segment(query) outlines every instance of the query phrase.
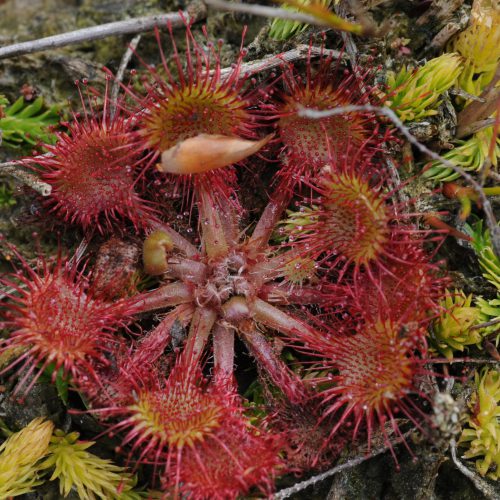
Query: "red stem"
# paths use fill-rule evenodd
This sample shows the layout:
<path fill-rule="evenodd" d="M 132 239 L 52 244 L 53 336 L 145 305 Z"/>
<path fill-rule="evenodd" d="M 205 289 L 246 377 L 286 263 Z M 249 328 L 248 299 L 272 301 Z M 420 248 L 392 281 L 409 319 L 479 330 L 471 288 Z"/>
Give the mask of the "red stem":
<path fill-rule="evenodd" d="M 248 243 L 248 246 L 252 246 L 257 250 L 261 250 L 267 247 L 269 240 L 274 229 L 281 217 L 288 204 L 292 194 L 289 188 L 283 184 L 278 186 L 276 190 L 278 194 L 272 198 L 264 210 L 260 219 Z"/>
<path fill-rule="evenodd" d="M 169 313 L 158 325 L 141 340 L 133 356 L 132 361 L 135 366 L 140 366 L 153 363 L 162 355 L 165 349 L 170 342 L 171 338 L 171 333 L 172 327 L 175 321 L 179 321 L 184 328 L 188 325 L 194 312 L 194 307 L 188 304 L 184 304 L 179 306 Z"/>
<path fill-rule="evenodd" d="M 252 356 L 256 359 L 258 363 L 271 378 L 273 383 L 283 392 L 292 403 L 302 403 L 306 397 L 306 389 L 301 380 L 277 355 L 265 337 L 256 329 L 249 331 L 242 331 L 241 333 L 244 341 Z"/>
<path fill-rule="evenodd" d="M 212 194 L 207 190 L 202 182 L 197 182 L 196 185 L 199 204 L 199 218 L 201 227 L 202 239 L 205 249 L 206 254 L 210 259 L 224 256 L 228 254 L 229 246 L 226 236 L 225 227 L 221 219 L 221 211 L 217 202 L 213 199 Z M 224 199 L 221 196 L 221 201 Z"/>
<path fill-rule="evenodd" d="M 193 302 L 193 288 L 190 286 L 179 282 L 175 282 L 165 285 L 164 285 L 154 291 L 142 293 L 135 298 L 135 307 L 137 312 L 141 313 L 172 306 L 176 306 L 182 304 Z"/>
<path fill-rule="evenodd" d="M 165 274 L 166 277 L 170 277 L 198 284 L 203 283 L 206 279 L 207 269 L 206 265 L 196 260 L 180 258 L 176 256 L 168 259 L 168 269 Z"/>
<path fill-rule="evenodd" d="M 259 297 L 267 302 L 280 305 L 288 305 L 292 304 L 301 305 L 307 305 L 311 304 L 332 306 L 341 304 L 345 302 L 345 298 L 347 294 L 346 290 L 340 286 L 336 287 L 329 286 L 328 291 L 324 291 L 315 287 L 284 284 L 270 283 L 262 286 L 259 291 Z"/>
<path fill-rule="evenodd" d="M 202 307 L 198 307 L 195 311 L 191 323 L 187 343 L 185 349 L 186 355 L 190 357 L 190 359 L 198 361 L 202 354 L 211 331 L 217 318 L 217 313 L 212 309 Z"/>
<path fill-rule="evenodd" d="M 277 308 L 258 298 L 249 301 L 249 306 L 252 314 L 255 321 L 278 331 L 293 340 L 305 343 L 313 341 L 318 338 L 319 333 L 313 329 L 306 323 L 295 318 Z"/>
<path fill-rule="evenodd" d="M 215 377 L 221 380 L 227 381 L 231 379 L 233 374 L 234 360 L 234 329 L 219 324 L 215 326 L 213 331 L 214 353 Z"/>

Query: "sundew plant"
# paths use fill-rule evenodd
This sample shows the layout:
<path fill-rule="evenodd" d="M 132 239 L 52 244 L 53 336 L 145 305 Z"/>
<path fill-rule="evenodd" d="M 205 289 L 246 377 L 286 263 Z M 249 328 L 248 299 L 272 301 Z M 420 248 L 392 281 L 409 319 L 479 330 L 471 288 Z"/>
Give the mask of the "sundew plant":
<path fill-rule="evenodd" d="M 498 278 L 495 234 L 483 241 L 462 231 L 464 217 L 482 218 L 485 192 L 495 194 L 495 165 L 491 161 L 482 169 L 484 191 L 469 187 L 453 163 L 445 163 L 458 187 L 444 189 L 419 174 L 429 160 L 402 133 L 441 118 L 445 100 L 461 114 L 472 101 L 450 100 L 448 90 L 460 85 L 463 59 L 458 53 L 445 53 L 420 64 L 397 61 L 390 71 L 370 53 L 352 57 L 352 47 L 336 33 L 318 36 L 319 27 L 310 28 L 310 44 L 293 58 L 278 55 L 271 71 L 262 60 L 250 62 L 244 28 L 237 34 L 238 46 L 215 39 L 207 28 L 185 18 L 154 29 L 156 54 L 142 54 L 141 46 L 129 48 L 131 71 L 104 68 L 99 85 L 83 76 L 76 84 L 77 102 L 58 128 L 30 138 L 38 150 L 13 162 L 32 190 L 20 188 L 10 210 L 23 210 L 22 197 L 29 197 L 38 209 L 24 219 L 37 231 L 27 244 L 6 233 L 2 238 L 0 373 L 9 396 L 23 405 L 40 386 L 54 385 L 64 417 L 44 414 L 58 426 L 43 450 L 8 494 L 14 496 L 52 480 L 63 497 L 73 489 L 82 498 L 165 498 L 222 499 L 270 497 L 283 486 L 334 467 L 348 456 L 369 458 L 372 450 L 387 451 L 396 470 L 411 457 L 417 462 L 426 446 L 439 448 L 444 455 L 459 439 L 457 408 L 447 413 L 436 402 L 455 385 L 476 389 L 481 405 L 499 402 L 481 399 L 486 386 L 498 379 L 496 370 L 474 376 L 475 358 L 498 360 L 495 308 L 498 291 L 485 282 L 481 296 L 457 278 L 456 259 L 446 260 L 460 245 L 478 270 L 487 257 L 488 280 Z M 498 446 L 482 432 L 472 413 L 460 442 L 469 468 L 482 482 L 498 479 Z M 493 138 L 482 150 L 494 152 L 499 125 L 488 122 Z M 92 420 L 94 433 L 77 426 L 81 418 Z M 95 444 L 112 450 L 112 460 L 90 447 Z M 439 141 L 417 136 L 439 154 Z M 498 407 L 488 407 L 489 423 L 499 416 Z M 375 110 L 392 108 L 394 120 Z M 37 182 L 46 187 L 45 196 L 36 195 Z"/>

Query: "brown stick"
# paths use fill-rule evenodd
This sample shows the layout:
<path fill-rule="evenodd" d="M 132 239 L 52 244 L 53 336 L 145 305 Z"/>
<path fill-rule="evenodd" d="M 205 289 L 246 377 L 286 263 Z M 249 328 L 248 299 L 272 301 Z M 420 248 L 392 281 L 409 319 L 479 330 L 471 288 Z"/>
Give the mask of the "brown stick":
<path fill-rule="evenodd" d="M 166 27 L 169 22 L 175 27 L 180 27 L 185 26 L 185 23 L 191 21 L 197 21 L 206 17 L 206 9 L 203 4 L 196 4 L 184 11 L 178 12 L 174 12 L 119 21 L 82 29 L 47 37 L 40 39 L 18 43 L 0 48 L 0 59 L 4 58 L 17 56 L 62 47 L 69 45 L 102 39 L 107 37 L 134 34 L 151 30 L 155 27 Z"/>
<path fill-rule="evenodd" d="M 43 196 L 49 196 L 52 191 L 52 186 L 41 180 L 35 175 L 24 170 L 19 163 L 13 162 L 8 162 L 6 163 L 0 164 L 0 175 L 4 174 L 7 175 L 12 176 L 39 193 Z"/>
<path fill-rule="evenodd" d="M 292 20 L 313 25 L 328 26 L 328 24 L 324 23 L 319 19 L 313 16 L 280 8 L 271 7 L 254 4 L 230 2 L 222 0 L 205 0 L 205 3 L 210 6 L 218 9 L 244 13 L 269 18 L 275 18 Z"/>
<path fill-rule="evenodd" d="M 498 107 L 500 100 L 500 88 L 496 87 L 497 84 L 500 80 L 500 65 L 499 65 L 492 80 L 480 95 L 481 101 L 476 101 L 471 103 L 462 110 L 457 116 L 457 137 L 464 137 L 464 131 L 474 123 L 481 121 L 489 117 Z"/>
<path fill-rule="evenodd" d="M 311 57 L 317 57 L 321 56 L 330 57 L 334 59 L 345 59 L 347 54 L 333 49 L 325 49 L 321 47 L 311 46 L 304 44 L 299 44 L 295 49 L 275 55 L 271 55 L 262 59 L 248 62 L 242 64 L 240 70 L 240 74 L 245 77 L 264 71 L 270 70 L 283 65 L 283 63 L 289 63 L 294 61 Z M 234 68 L 228 67 L 221 70 L 221 78 L 225 78 L 234 72 Z"/>
<path fill-rule="evenodd" d="M 494 124 L 495 122 L 495 118 L 485 118 L 487 119 L 480 120 L 472 123 L 468 125 L 464 126 L 459 130 L 460 134 L 456 133 L 456 138 L 459 139 L 473 134 L 477 132 Z"/>
<path fill-rule="evenodd" d="M 294 494 L 299 492 L 344 470 L 352 468 L 362 463 L 388 451 L 393 446 L 402 442 L 404 438 L 410 434 L 410 432 L 406 432 L 403 436 L 392 441 L 391 444 L 372 451 L 368 454 L 364 454 L 361 456 L 348 460 L 344 463 L 336 466 L 329 470 L 320 474 L 314 476 L 304 481 L 295 484 L 294 486 L 280 490 L 272 497 L 276 500 L 282 500 L 287 498 Z"/>

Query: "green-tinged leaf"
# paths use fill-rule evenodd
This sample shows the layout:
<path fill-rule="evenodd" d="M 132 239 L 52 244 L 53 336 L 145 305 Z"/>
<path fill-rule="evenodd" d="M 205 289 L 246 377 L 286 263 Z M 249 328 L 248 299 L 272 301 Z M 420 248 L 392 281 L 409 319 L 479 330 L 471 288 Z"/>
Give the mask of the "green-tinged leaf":
<path fill-rule="evenodd" d="M 458 86 L 469 94 L 479 96 L 494 77 L 496 69 L 500 59 L 500 32 L 498 28 L 500 21 L 500 12 L 497 2 L 490 2 L 488 8 L 485 2 L 474 2 L 474 4 L 481 4 L 481 16 L 471 16 L 471 23 L 468 28 L 458 33 L 447 46 L 450 51 L 458 52 L 465 60 L 465 67 L 458 80 Z"/>
<path fill-rule="evenodd" d="M 134 477 L 127 473 L 125 469 L 116 465 L 109 460 L 103 459 L 85 450 L 94 444 L 93 442 L 78 440 L 79 434 L 75 432 L 67 434 L 60 430 L 56 430 L 50 442 L 48 457 L 40 464 L 41 469 L 52 471 L 51 480 L 59 479 L 60 494 L 65 498 L 73 487 L 77 490 L 80 499 L 84 500 L 103 499 L 126 499 L 131 500 L 142 497 L 138 492 L 137 496 L 132 490 L 136 482 Z"/>
<path fill-rule="evenodd" d="M 481 322 L 484 323 L 494 321 L 500 319 L 500 294 L 496 299 L 487 300 L 481 297 L 476 297 L 476 306 L 481 310 Z M 500 324 L 497 323 L 481 329 L 483 336 L 492 336 L 496 334 L 493 339 L 497 348 L 500 344 Z"/>
<path fill-rule="evenodd" d="M 305 30 L 309 25 L 298 21 L 286 19 L 280 19 L 276 18 L 271 24 L 269 35 L 272 39 L 279 41 L 283 41 L 288 39 L 292 36 Z M 320 0 L 317 2 L 325 8 L 329 8 L 332 3 L 332 0 Z M 292 12 L 298 12 L 299 8 L 289 7 L 287 2 L 283 1 L 283 7 Z M 310 3 L 312 0 L 300 0 L 300 3 L 305 4 Z"/>
<path fill-rule="evenodd" d="M 55 384 L 59 396 L 66 406 L 68 405 L 68 395 L 69 381 L 67 377 L 65 377 L 64 372 L 61 368 L 57 373 Z"/>
<path fill-rule="evenodd" d="M 49 442 L 53 429 L 53 423 L 42 418 L 37 418 L 20 431 L 11 435 L 0 447 L 0 500 L 28 493 L 44 482 L 40 478 L 40 460 L 48 453 Z"/>
<path fill-rule="evenodd" d="M 462 433 L 459 444 L 467 449 L 463 456 L 467 459 L 475 459 L 476 470 L 482 475 L 497 481 L 500 477 L 500 374 L 497 370 L 485 368 L 480 374 L 476 372 L 475 377 L 476 390 L 470 402 L 471 414 L 468 419 L 467 426 Z"/>
<path fill-rule="evenodd" d="M 359 24 L 352 23 L 338 16 L 329 10 L 332 0 L 276 0 L 286 8 L 292 11 L 299 12 L 310 15 L 316 19 L 319 25 L 328 26 L 334 29 L 361 34 L 364 28 Z M 295 21 L 277 19 L 272 24 L 270 34 L 271 38 L 278 40 L 284 40 L 288 38 L 292 35 L 305 29 L 308 25 Z"/>
<path fill-rule="evenodd" d="M 432 59 L 423 66 L 413 71 L 403 66 L 397 74 L 392 72 L 388 73 L 386 105 L 390 106 L 398 115 L 402 121 L 415 121 L 430 116 L 435 115 L 441 94 L 454 85 L 462 69 L 462 59 L 457 53 L 448 54 Z"/>
<path fill-rule="evenodd" d="M 445 298 L 439 302 L 443 313 L 433 322 L 431 339 L 434 348 L 449 359 L 453 359 L 453 351 L 463 352 L 467 346 L 475 345 L 479 347 L 482 341 L 482 336 L 480 330 L 471 328 L 481 322 L 481 310 L 477 307 L 472 306 L 472 295 L 467 296 L 460 290 L 451 291 L 447 290 Z"/>
<path fill-rule="evenodd" d="M 10 183 L 6 181 L 2 181 L 0 184 L 0 210 L 9 208 L 17 203 L 13 195 L 13 189 Z"/>
<path fill-rule="evenodd" d="M 466 232 L 473 238 L 472 245 L 478 257 L 480 266 L 484 272 L 483 276 L 494 286 L 500 291 L 500 260 L 496 255 L 493 249 L 489 229 L 483 230 L 483 221 L 481 220 L 472 225 L 466 225 L 465 228 Z"/>
<path fill-rule="evenodd" d="M 489 127 L 478 132 L 466 141 L 458 141 L 458 146 L 444 154 L 443 157 L 447 160 L 466 171 L 471 172 L 476 172 L 480 170 L 489 154 L 490 146 L 493 139 L 493 127 Z M 458 173 L 438 161 L 433 161 L 426 165 L 422 174 L 425 178 L 439 182 L 451 182 L 459 177 Z M 495 145 L 492 151 L 491 161 L 493 167 L 497 167 L 500 154 L 500 137 L 497 136 Z"/>
<path fill-rule="evenodd" d="M 50 127 L 59 124 L 59 107 L 55 106 L 45 108 L 42 97 L 38 97 L 33 103 L 27 104 L 22 96 L 9 107 L 4 108 L 2 113 L 0 113 L 0 128 L 3 138 L 3 144 L 13 147 L 19 147 L 24 143 L 34 145 L 40 142 L 49 143 L 55 142 L 55 135 L 50 131 Z"/>

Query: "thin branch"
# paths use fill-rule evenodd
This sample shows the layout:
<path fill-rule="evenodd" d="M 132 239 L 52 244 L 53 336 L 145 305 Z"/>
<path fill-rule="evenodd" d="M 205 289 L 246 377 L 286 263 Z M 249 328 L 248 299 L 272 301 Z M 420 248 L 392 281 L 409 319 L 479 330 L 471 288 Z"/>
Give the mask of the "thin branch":
<path fill-rule="evenodd" d="M 472 481 L 477 490 L 481 492 L 487 499 L 498 499 L 497 495 L 494 488 L 476 474 L 470 470 L 458 460 L 456 451 L 456 444 L 455 439 L 452 439 L 450 443 L 450 447 L 452 459 L 455 465 L 460 472 Z"/>
<path fill-rule="evenodd" d="M 26 171 L 20 167 L 20 163 L 12 162 L 8 162 L 6 163 L 0 164 L 0 175 L 7 175 L 12 176 L 39 193 L 43 196 L 48 196 L 51 194 L 52 188 L 50 185 L 42 181 L 35 175 Z"/>
<path fill-rule="evenodd" d="M 315 46 L 310 46 L 306 44 L 299 44 L 295 49 L 276 55 L 271 55 L 259 60 L 251 61 L 242 64 L 240 70 L 241 77 L 247 77 L 254 74 L 279 67 L 284 63 L 289 63 L 310 57 L 318 57 L 323 56 L 335 59 L 345 59 L 347 54 L 333 49 L 327 49 Z M 221 74 L 222 80 L 234 72 L 234 68 L 229 67 L 221 69 Z"/>
<path fill-rule="evenodd" d="M 497 319 L 482 323 L 475 325 L 469 328 L 469 330 L 473 330 L 485 328 L 500 323 L 500 318 L 497 318 Z"/>
<path fill-rule="evenodd" d="M 131 41 L 121 60 L 119 67 L 115 76 L 113 86 L 111 92 L 111 109 L 110 107 L 111 118 L 113 118 L 116 112 L 117 101 L 120 89 L 120 84 L 122 81 L 127 67 L 137 47 L 140 42 L 142 35 L 138 33 Z"/>
<path fill-rule="evenodd" d="M 458 23 L 448 23 L 436 34 L 431 42 L 425 50 L 428 52 L 437 51 L 441 52 L 446 44 L 450 39 L 453 35 L 464 28 Z"/>
<path fill-rule="evenodd" d="M 263 5 L 242 3 L 230 2 L 223 0 L 205 0 L 205 3 L 210 6 L 218 9 L 250 14 L 263 17 L 285 19 L 297 21 L 308 24 L 323 26 L 329 26 L 326 22 L 322 22 L 320 19 L 310 15 L 292 11 L 281 8 L 269 7 Z"/>
<path fill-rule="evenodd" d="M 348 54 L 354 73 L 357 78 L 360 85 L 364 94 L 365 92 L 363 79 L 360 77 L 358 65 L 357 67 L 358 50 L 353 38 L 352 34 L 347 32 L 341 32 L 341 36 L 343 40 L 347 54 Z M 334 5 L 334 10 L 337 16 L 346 19 L 347 17 L 347 13 L 345 5 Z"/>
<path fill-rule="evenodd" d="M 486 119 L 480 120 L 463 127 L 460 131 L 460 134 L 457 133 L 456 138 L 459 139 L 475 133 L 481 130 L 494 124 L 495 122 L 495 118 L 488 118 Z"/>
<path fill-rule="evenodd" d="M 487 156 L 484 161 L 479 174 L 479 181 L 482 187 L 486 181 L 488 174 L 492 169 L 493 159 L 495 156 L 495 150 L 497 146 L 498 137 L 500 129 L 500 94 L 497 105 L 497 112 L 494 118 L 493 132 L 491 137 Z"/>
<path fill-rule="evenodd" d="M 462 110 L 457 116 L 457 136 L 462 138 L 464 129 L 472 123 L 483 120 L 491 116 L 498 107 L 500 103 L 500 89 L 497 85 L 500 80 L 500 64 L 497 68 L 493 78 L 483 91 L 479 97 L 483 100 L 481 101 L 476 101 L 471 103 Z"/>
<path fill-rule="evenodd" d="M 274 500 L 281 500 L 286 498 L 330 477 L 344 470 L 352 468 L 368 460 L 384 453 L 395 445 L 400 443 L 411 431 L 409 431 L 399 438 L 387 445 L 371 452 L 369 454 L 354 458 L 325 472 L 312 477 L 307 480 L 298 483 L 291 487 L 283 489 L 277 492 L 273 497 Z"/>
<path fill-rule="evenodd" d="M 486 174 L 497 182 L 500 182 L 500 174 L 492 170 L 491 170 Z"/>
<path fill-rule="evenodd" d="M 467 92 L 460 88 L 453 88 L 448 90 L 448 94 L 456 96 L 461 97 L 467 100 L 480 102 L 483 103 L 485 102 L 485 99 L 478 96 L 476 96 Z"/>
<path fill-rule="evenodd" d="M 62 47 L 69 45 L 92 41 L 112 36 L 117 36 L 134 34 L 152 30 L 155 27 L 165 27 L 169 21 L 173 27 L 184 27 L 186 22 L 199 20 L 206 17 L 206 9 L 201 5 L 196 4 L 185 11 L 168 13 L 125 20 L 100 25 L 51 36 L 40 39 L 18 43 L 0 48 L 0 59 L 10 57 L 51 49 Z"/>
<path fill-rule="evenodd" d="M 305 117 L 313 119 L 320 119 L 343 114 L 359 112 L 372 112 L 376 114 L 384 116 L 390 120 L 407 140 L 421 152 L 438 161 L 463 177 L 473 188 L 477 193 L 481 201 L 486 218 L 487 225 L 490 230 L 492 245 L 496 255 L 500 257 L 500 228 L 498 225 L 490 203 L 481 186 L 469 173 L 430 149 L 415 138 L 397 116 L 394 111 L 387 107 L 379 107 L 371 105 L 347 105 L 328 110 L 318 110 L 303 108 L 299 109 L 299 115 Z"/>
<path fill-rule="evenodd" d="M 469 358 L 454 358 L 452 359 L 438 359 L 426 360 L 426 364 L 432 365 L 441 364 L 447 364 L 451 365 L 456 363 L 473 364 L 491 364 L 498 365 L 499 361 L 493 359 Z"/>

